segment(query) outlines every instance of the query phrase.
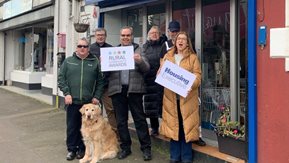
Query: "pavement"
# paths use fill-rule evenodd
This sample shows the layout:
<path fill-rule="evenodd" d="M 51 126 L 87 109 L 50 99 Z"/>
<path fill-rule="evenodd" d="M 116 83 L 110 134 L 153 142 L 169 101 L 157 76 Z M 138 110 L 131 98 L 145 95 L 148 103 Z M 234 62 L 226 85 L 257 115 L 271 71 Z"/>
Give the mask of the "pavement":
<path fill-rule="evenodd" d="M 66 158 L 66 154 L 67 154 L 65 142 L 66 135 L 65 134 L 66 129 L 65 122 L 65 111 L 62 109 L 57 109 L 51 105 L 37 100 L 33 98 L 28 97 L 0 88 L 0 151 L 1 163 L 75 163 L 79 160 L 67 161 Z M 104 160 L 103 163 L 136 163 L 134 162 L 140 163 L 145 162 L 142 158 L 142 153 L 139 148 L 139 144 L 137 139 L 133 136 L 132 141 L 133 141 L 132 148 L 132 154 L 123 160 L 118 160 L 117 158 L 110 160 Z M 158 163 L 169 162 L 169 158 L 168 149 L 165 150 L 153 145 L 152 149 L 153 159 L 148 163 Z"/>

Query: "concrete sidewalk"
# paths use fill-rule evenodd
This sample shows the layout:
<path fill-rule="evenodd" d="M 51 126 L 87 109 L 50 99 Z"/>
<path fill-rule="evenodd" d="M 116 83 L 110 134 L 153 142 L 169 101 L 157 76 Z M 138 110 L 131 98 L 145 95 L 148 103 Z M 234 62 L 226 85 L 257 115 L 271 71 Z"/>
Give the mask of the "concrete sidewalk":
<path fill-rule="evenodd" d="M 52 106 L 34 99 L 5 90 L 0 88 L 0 151 L 1 163 L 57 163 L 78 162 L 78 160 L 70 161 L 66 161 L 65 155 L 66 157 L 65 133 L 66 129 L 65 122 L 65 111 L 63 110 L 56 109 Z M 133 137 L 132 154 L 128 158 L 121 160 L 115 159 L 102 161 L 105 163 L 112 163 L 119 162 L 121 163 L 144 162 L 142 158 L 142 153 L 139 148 L 138 140 Z M 169 154 L 154 146 L 152 152 L 153 156 L 153 160 L 149 161 L 151 163 L 157 163 L 168 162 Z"/>

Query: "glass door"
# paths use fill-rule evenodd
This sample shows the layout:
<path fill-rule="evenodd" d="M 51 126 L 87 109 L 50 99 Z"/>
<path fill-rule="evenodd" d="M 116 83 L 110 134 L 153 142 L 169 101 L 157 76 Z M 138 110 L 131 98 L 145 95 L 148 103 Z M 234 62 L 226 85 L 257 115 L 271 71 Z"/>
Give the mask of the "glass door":
<path fill-rule="evenodd" d="M 172 20 L 175 20 L 179 22 L 181 27 L 181 31 L 184 31 L 188 33 L 190 37 L 192 43 L 193 49 L 195 46 L 195 0 L 183 0 L 181 1 L 177 0 L 173 0 L 172 3 L 172 9 L 173 11 L 172 16 Z"/>
<path fill-rule="evenodd" d="M 213 128 L 211 124 L 215 124 L 220 114 L 219 108 L 225 106 L 230 106 L 230 0 L 221 0 L 219 1 L 202 1 L 203 22 L 202 31 L 202 40 L 203 52 L 201 56 L 202 67 L 203 77 L 201 89 L 201 113 L 202 127 L 207 129 L 212 130 Z"/>

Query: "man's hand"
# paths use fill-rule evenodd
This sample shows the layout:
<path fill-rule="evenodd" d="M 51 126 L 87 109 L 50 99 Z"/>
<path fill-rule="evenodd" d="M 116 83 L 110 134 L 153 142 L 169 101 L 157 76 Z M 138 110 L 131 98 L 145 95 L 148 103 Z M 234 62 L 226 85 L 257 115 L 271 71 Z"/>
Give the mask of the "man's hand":
<path fill-rule="evenodd" d="M 93 98 L 92 101 L 92 103 L 96 105 L 99 104 L 99 100 L 95 98 Z"/>
<path fill-rule="evenodd" d="M 134 55 L 134 59 L 136 63 L 140 63 L 142 60 L 142 58 L 140 54 L 139 53 L 135 53 Z"/>
<path fill-rule="evenodd" d="M 67 105 L 72 104 L 72 96 L 70 95 L 66 95 L 65 98 L 65 104 Z"/>

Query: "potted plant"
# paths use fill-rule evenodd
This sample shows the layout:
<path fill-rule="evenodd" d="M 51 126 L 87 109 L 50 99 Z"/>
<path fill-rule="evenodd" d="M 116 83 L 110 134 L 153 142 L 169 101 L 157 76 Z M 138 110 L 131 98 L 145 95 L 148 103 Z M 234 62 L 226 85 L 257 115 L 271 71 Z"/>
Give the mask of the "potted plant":
<path fill-rule="evenodd" d="M 219 118 L 217 122 L 214 127 L 214 129 L 217 135 L 218 141 L 219 151 L 242 159 L 247 159 L 247 144 L 245 140 L 245 125 L 241 125 L 238 121 L 231 121 L 230 111 L 230 107 L 228 106 L 220 106 L 219 109 L 221 113 Z"/>
<path fill-rule="evenodd" d="M 82 19 L 82 21 L 77 21 L 79 22 L 74 23 L 74 27 L 75 29 L 78 33 L 82 33 L 86 32 L 90 25 L 89 26 L 88 18 L 89 20 L 88 16 L 87 18 Z"/>

